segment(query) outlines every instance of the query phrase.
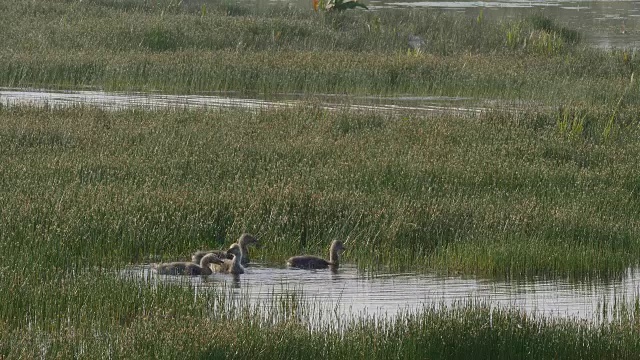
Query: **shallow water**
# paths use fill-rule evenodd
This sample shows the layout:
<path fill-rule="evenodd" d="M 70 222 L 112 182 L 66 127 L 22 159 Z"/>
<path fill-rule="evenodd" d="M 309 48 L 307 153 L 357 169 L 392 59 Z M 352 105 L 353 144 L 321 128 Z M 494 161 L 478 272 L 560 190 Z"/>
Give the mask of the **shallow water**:
<path fill-rule="evenodd" d="M 628 305 L 632 310 L 640 291 L 640 268 L 629 269 L 623 277 L 615 280 L 595 281 L 544 280 L 540 279 L 505 281 L 492 280 L 472 277 L 442 276 L 431 274 L 404 273 L 398 274 L 377 274 L 370 276 L 359 271 L 353 266 L 342 266 L 335 274 L 328 270 L 313 271 L 275 267 L 258 264 L 248 267 L 246 273 L 235 279 L 232 275 L 218 274 L 202 277 L 158 275 L 147 265 L 133 266 L 122 270 L 121 275 L 126 278 L 156 283 L 167 282 L 193 287 L 197 291 L 209 289 L 226 289 L 233 295 L 255 305 L 274 300 L 274 296 L 289 294 L 293 291 L 301 292 L 306 300 L 314 300 L 342 318 L 365 315 L 370 316 L 392 318 L 400 313 L 417 311 L 426 306 L 448 306 L 462 303 L 475 302 L 501 308 L 518 309 L 529 313 L 548 317 L 577 319 L 591 321 L 611 320 L 611 314 L 615 306 Z M 607 314 L 603 315 L 603 309 L 607 309 Z"/>
<path fill-rule="evenodd" d="M 584 36 L 584 41 L 597 47 L 606 48 L 640 48 L 640 0 L 627 1 L 566 1 L 562 0 L 548 1 L 535 0 L 531 1 L 521 0 L 486 1 L 438 1 L 404 0 L 369 0 L 373 8 L 381 8 L 398 7 L 403 8 L 422 7 L 437 8 L 446 11 L 460 12 L 476 19 L 482 10 L 485 19 L 495 19 L 516 18 L 538 14 L 542 14 L 567 27 L 579 30 Z"/>
<path fill-rule="evenodd" d="M 602 48 L 640 48 L 640 0 L 606 0 L 602 1 L 560 0 L 535 0 L 463 1 L 387 0 L 358 0 L 364 3 L 373 11 L 383 11 L 390 8 L 430 8 L 448 12 L 456 12 L 463 13 L 476 20 L 481 10 L 485 19 L 499 19 L 519 18 L 537 14 L 541 14 L 555 20 L 559 24 L 578 30 L 583 34 L 585 43 Z M 311 8 L 312 0 L 293 0 L 297 5 L 306 8 Z M 282 0 L 271 0 L 277 2 Z"/>
<path fill-rule="evenodd" d="M 329 110 L 345 109 L 369 111 L 383 111 L 387 112 L 412 111 L 434 113 L 478 114 L 485 109 L 480 101 L 463 98 L 429 96 L 425 97 L 381 97 L 367 96 L 355 97 L 340 95 L 315 95 L 311 100 L 302 94 L 281 94 L 268 98 L 244 98 L 232 93 L 219 93 L 211 95 L 179 95 L 148 93 L 126 93 L 95 91 L 57 91 L 33 89 L 0 88 L 0 105 L 7 106 L 21 105 L 58 107 L 91 106 L 112 110 L 135 108 L 152 109 L 215 108 L 245 108 L 249 109 L 284 108 L 312 104 Z"/>

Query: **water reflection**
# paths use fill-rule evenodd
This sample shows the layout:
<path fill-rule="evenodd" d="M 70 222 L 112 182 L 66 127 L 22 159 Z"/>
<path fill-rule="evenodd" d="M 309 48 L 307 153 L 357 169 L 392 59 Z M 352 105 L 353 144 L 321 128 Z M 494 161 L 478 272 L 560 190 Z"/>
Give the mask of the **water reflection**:
<path fill-rule="evenodd" d="M 347 108 L 353 110 L 394 112 L 403 111 L 413 111 L 431 113 L 477 114 L 485 110 L 484 101 L 458 97 L 433 96 L 417 97 L 398 97 L 350 96 L 326 94 L 314 95 L 310 100 L 306 94 L 279 94 L 266 98 L 244 98 L 232 93 L 220 93 L 213 95 L 179 95 L 152 93 L 126 93 L 95 91 L 56 91 L 33 89 L 0 88 L 0 105 L 11 106 L 19 105 L 60 107 L 89 106 L 115 110 L 135 108 L 149 109 L 220 108 L 244 108 L 248 109 L 287 108 L 311 103 L 323 109 L 334 110 Z M 496 108 L 495 103 L 491 108 Z"/>
<path fill-rule="evenodd" d="M 482 9 L 484 18 L 496 20 L 520 18 L 536 14 L 541 14 L 555 20 L 559 23 L 570 28 L 579 30 L 585 37 L 584 41 L 597 47 L 606 48 L 640 48 L 640 0 L 620 1 L 565 1 L 561 0 L 551 1 L 531 0 L 473 1 L 375 0 L 364 1 L 369 4 L 371 9 L 383 10 L 389 8 L 430 8 L 463 13 L 476 19 Z"/>
<path fill-rule="evenodd" d="M 484 18 L 493 20 L 516 19 L 536 14 L 540 14 L 556 20 L 560 24 L 580 31 L 584 36 L 584 42 L 591 45 L 602 48 L 640 48 L 640 0 L 593 1 L 569 0 L 514 0 L 492 1 L 436 1 L 414 0 L 360 0 L 366 4 L 371 11 L 382 11 L 389 9 L 431 8 L 447 12 L 457 12 L 465 14 L 475 20 L 482 9 Z M 286 4 L 294 4 L 300 8 L 311 9 L 312 0 L 286 0 Z M 251 3 L 255 3 L 258 8 L 263 1 L 258 0 L 243 0 Z M 272 0 L 272 2 L 285 2 L 285 0 Z"/>
<path fill-rule="evenodd" d="M 219 274 L 203 277 L 174 276 L 158 275 L 147 266 L 133 266 L 122 271 L 122 275 L 129 279 L 135 279 L 153 283 L 166 282 L 190 286 L 199 291 L 209 288 L 228 289 L 233 296 L 255 305 L 273 301 L 274 296 L 291 294 L 291 290 L 301 292 L 306 299 L 312 300 L 347 318 L 354 315 L 380 315 L 393 318 L 398 312 L 419 310 L 425 306 L 449 306 L 462 302 L 477 302 L 489 304 L 493 307 L 520 309 L 529 313 L 554 317 L 580 319 L 592 321 L 611 320 L 610 316 L 615 307 L 625 304 L 632 308 L 637 300 L 640 289 L 640 268 L 629 269 L 624 277 L 616 280 L 579 282 L 566 280 L 550 280 L 534 279 L 530 281 L 500 281 L 468 277 L 450 277 L 425 274 L 404 273 L 400 274 L 378 274 L 371 276 L 360 272 L 353 266 L 344 266 L 334 273 L 328 270 L 310 271 L 258 265 L 249 266 L 246 273 L 234 279 L 231 275 Z M 607 310 L 607 315 L 603 316 L 603 309 Z"/>

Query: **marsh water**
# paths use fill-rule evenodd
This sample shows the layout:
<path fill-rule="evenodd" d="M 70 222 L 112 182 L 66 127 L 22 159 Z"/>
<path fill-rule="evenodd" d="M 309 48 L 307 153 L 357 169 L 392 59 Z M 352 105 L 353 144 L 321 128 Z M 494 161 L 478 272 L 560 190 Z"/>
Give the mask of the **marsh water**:
<path fill-rule="evenodd" d="M 251 109 L 282 108 L 313 104 L 322 108 L 331 110 L 348 108 L 354 110 L 396 112 L 397 111 L 407 111 L 429 113 L 453 112 L 460 115 L 481 113 L 490 102 L 462 98 L 433 96 L 417 97 L 400 96 L 396 97 L 361 96 L 349 97 L 342 95 L 315 95 L 311 101 L 302 94 L 284 94 L 274 95 L 267 98 L 251 98 L 232 93 L 219 93 L 208 95 L 182 95 L 143 93 L 124 93 L 97 91 L 55 91 L 39 89 L 24 89 L 0 88 L 0 105 L 5 106 L 21 105 L 58 107 L 89 106 L 115 110 L 134 108 L 152 109 L 221 108 L 240 108 Z M 496 108 L 497 104 L 492 104 L 492 109 Z"/>
<path fill-rule="evenodd" d="M 558 0 L 552 1 L 530 0 L 476 1 L 435 1 L 413 0 L 385 0 L 379 1 L 371 0 L 370 4 L 376 7 L 400 7 L 404 8 L 417 7 L 428 7 L 464 13 L 469 16 L 477 18 L 481 10 L 485 19 L 495 19 L 514 18 L 536 14 L 542 14 L 567 27 L 579 30 L 584 36 L 586 42 L 598 47 L 609 48 L 640 48 L 640 1 L 572 1 Z"/>
<path fill-rule="evenodd" d="M 477 19 L 481 12 L 485 19 L 511 19 L 524 17 L 536 14 L 541 14 L 554 20 L 561 25 L 578 30 L 583 34 L 585 43 L 604 48 L 640 48 L 640 0 L 605 0 L 601 1 L 563 0 L 507 0 L 483 1 L 465 0 L 461 1 L 423 0 L 359 0 L 366 4 L 372 11 L 383 11 L 390 8 L 408 9 L 413 8 L 431 8 L 439 11 L 463 13 L 473 19 Z M 311 0 L 295 0 L 296 5 L 311 8 Z"/>
<path fill-rule="evenodd" d="M 208 276 L 173 276 L 156 274 L 150 265 L 131 266 L 121 271 L 121 275 L 127 279 L 155 283 L 171 283 L 192 287 L 195 292 L 224 290 L 240 302 L 262 305 L 293 293 L 300 294 L 302 299 L 322 307 L 340 318 L 350 318 L 363 315 L 389 319 L 399 314 L 418 311 L 426 307 L 438 307 L 472 303 L 482 304 L 494 308 L 517 309 L 535 315 L 592 321 L 609 321 L 614 310 L 626 306 L 630 309 L 636 308 L 640 289 L 640 268 L 629 268 L 624 275 L 615 279 L 580 281 L 561 279 L 490 280 L 475 277 L 445 276 L 433 274 L 403 273 L 365 273 L 348 264 L 333 272 L 329 270 L 303 270 L 258 264 L 248 267 L 246 273 L 236 278 L 226 274 L 215 274 Z"/>

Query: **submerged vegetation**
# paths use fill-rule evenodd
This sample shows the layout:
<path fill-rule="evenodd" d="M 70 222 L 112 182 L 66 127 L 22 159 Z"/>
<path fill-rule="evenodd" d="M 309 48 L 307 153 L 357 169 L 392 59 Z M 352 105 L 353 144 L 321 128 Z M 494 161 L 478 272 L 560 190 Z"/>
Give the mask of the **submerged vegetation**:
<path fill-rule="evenodd" d="M 239 303 L 225 291 L 198 291 L 177 284 L 123 279 L 117 272 L 126 264 L 185 260 L 197 248 L 220 248 L 243 232 L 257 233 L 263 246 L 252 252 L 252 259 L 282 265 L 287 257 L 302 253 L 322 254 L 333 239 L 345 240 L 344 261 L 365 270 L 412 270 L 499 277 L 618 277 L 640 257 L 640 169 L 638 60 L 635 52 L 593 49 L 581 43 L 580 34 L 541 16 L 498 22 L 431 11 L 306 11 L 278 3 L 266 5 L 212 0 L 56 0 L 0 1 L 0 86 L 192 93 L 230 91 L 271 95 L 276 93 L 395 94 L 465 96 L 526 104 L 513 111 L 488 110 L 479 115 L 331 111 L 310 105 L 284 109 L 242 110 L 106 110 L 84 107 L 62 109 L 0 105 L 0 299 L 0 359 L 8 358 L 382 358 L 451 358 L 524 359 L 555 358 L 571 359 L 636 358 L 640 348 L 637 335 L 640 303 L 587 323 L 539 317 L 482 304 L 434 307 L 388 319 L 338 319 L 332 312 L 320 313 L 297 293 L 264 306 Z M 407 39 L 420 39 L 420 51 L 408 51 Z"/>

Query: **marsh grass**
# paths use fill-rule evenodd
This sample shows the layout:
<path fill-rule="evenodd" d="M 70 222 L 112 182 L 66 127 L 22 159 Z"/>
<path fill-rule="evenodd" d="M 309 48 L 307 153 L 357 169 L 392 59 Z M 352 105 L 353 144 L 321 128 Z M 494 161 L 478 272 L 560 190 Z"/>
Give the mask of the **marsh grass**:
<path fill-rule="evenodd" d="M 87 108 L 57 109 L 0 108 L 0 141 L 3 157 L 1 198 L 3 203 L 0 258 L 9 267 L 69 269 L 188 258 L 193 249 L 226 246 L 242 232 L 256 233 L 266 244 L 254 253 L 264 261 L 280 263 L 289 256 L 305 252 L 325 254 L 327 245 L 335 238 L 347 240 L 347 259 L 363 268 L 428 269 L 502 276 L 543 274 L 602 275 L 619 273 L 635 263 L 640 247 L 634 235 L 637 230 L 637 112 L 630 108 L 618 113 L 613 137 L 604 138 L 610 109 L 585 111 L 574 116 L 582 121 L 578 132 L 558 123 L 572 110 L 560 109 L 555 113 L 524 112 L 515 117 L 498 112 L 467 118 L 444 115 L 425 118 L 410 114 L 387 115 L 323 110 L 312 107 L 258 111 L 106 111 Z"/>
<path fill-rule="evenodd" d="M 556 357 L 567 359 L 633 358 L 638 351 L 637 330 L 637 309 L 621 308 L 610 315 L 615 320 L 591 323 L 552 319 L 494 307 L 484 303 L 462 302 L 451 306 L 437 305 L 426 306 L 415 313 L 401 313 L 392 318 L 383 316 L 372 318 L 336 318 L 331 311 L 314 311 L 321 305 L 294 292 L 259 306 L 252 306 L 220 289 L 212 288 L 195 292 L 192 288 L 168 284 L 127 281 L 102 270 L 95 273 L 57 274 L 57 281 L 34 282 L 30 276 L 4 276 L 0 281 L 5 290 L 0 296 L 8 304 L 0 309 L 0 354 L 7 358 L 102 358 L 106 357 L 137 358 L 147 357 L 183 358 L 284 359 L 314 357 L 386 359 L 390 357 L 465 359 L 471 351 L 477 359 L 534 359 Z"/>
<path fill-rule="evenodd" d="M 490 112 L 478 117 L 395 115 L 333 111 L 309 107 L 253 112 L 241 110 L 107 111 L 91 108 L 54 108 L 7 107 L 0 109 L 0 219 L 0 316 L 0 354 L 7 358 L 202 357 L 225 358 L 297 358 L 310 356 L 344 358 L 466 358 L 472 351 L 476 358 L 632 358 L 638 353 L 637 306 L 618 306 L 591 322 L 556 320 L 475 304 L 435 307 L 392 318 L 340 318 L 295 291 L 256 307 L 221 288 L 204 291 L 176 284 L 130 280 L 117 274 L 124 264 L 188 259 L 194 249 L 226 246 L 245 230 L 259 235 L 264 246 L 252 250 L 253 259 L 281 265 L 288 256 L 303 253 L 325 254 L 328 243 L 335 238 L 346 240 L 345 262 L 370 270 L 421 270 L 475 274 L 494 277 L 569 276 L 578 278 L 617 276 L 636 263 L 640 247 L 636 237 L 638 223 L 637 111 L 623 107 L 608 139 L 602 137 L 611 109 L 591 109 L 576 116 L 587 124 L 576 134 L 558 128 L 558 119 L 570 111 L 505 113 Z"/>
<path fill-rule="evenodd" d="M 201 292 L 186 286 L 123 279 L 117 271 L 127 264 L 188 259 L 194 249 L 226 246 L 245 230 L 260 236 L 264 246 L 252 250 L 252 258 L 279 265 L 289 256 L 302 253 L 324 254 L 331 239 L 346 240 L 345 262 L 370 270 L 424 270 L 495 277 L 568 276 L 577 278 L 618 276 L 637 263 L 639 214 L 638 82 L 629 81 L 637 69 L 637 57 L 627 52 L 583 49 L 576 34 L 546 19 L 526 19 L 513 23 L 493 23 L 434 12 L 353 12 L 321 16 L 283 6 L 252 8 L 233 2 L 68 0 L 16 2 L 0 1 L 0 85 L 159 91 L 182 93 L 231 90 L 268 94 L 277 92 L 452 95 L 535 100 L 546 106 L 509 112 L 489 111 L 478 117 L 327 111 L 312 106 L 257 111 L 223 110 L 107 111 L 91 108 L 0 107 L 0 321 L 0 358 L 364 358 L 519 358 L 637 358 L 638 303 L 632 308 L 622 306 L 592 322 L 554 320 L 479 304 L 427 308 L 393 318 L 336 318 L 296 292 L 274 299 L 270 306 L 250 306 L 221 289 Z M 429 49 L 418 55 L 405 52 L 409 33 L 424 37 Z"/>
<path fill-rule="evenodd" d="M 209 1 L 203 13 L 202 3 L 163 1 L 59 1 L 2 2 L 0 16 L 3 44 L 0 54 L 0 85 L 15 87 L 79 88 L 90 87 L 110 90 L 197 93 L 212 91 L 235 91 L 270 95 L 278 93 L 394 94 L 442 95 L 543 101 L 554 105 L 577 101 L 601 105 L 617 101 L 638 64 L 637 57 L 580 46 L 580 35 L 542 16 L 503 22 L 479 20 L 432 10 L 418 11 L 357 11 L 321 14 L 281 5 L 265 6 L 244 5 L 239 2 Z M 409 35 L 421 36 L 427 45 L 420 54 L 407 53 Z M 631 92 L 626 101 L 637 103 L 637 92 Z"/>

